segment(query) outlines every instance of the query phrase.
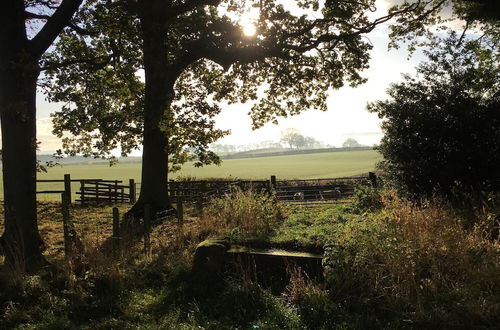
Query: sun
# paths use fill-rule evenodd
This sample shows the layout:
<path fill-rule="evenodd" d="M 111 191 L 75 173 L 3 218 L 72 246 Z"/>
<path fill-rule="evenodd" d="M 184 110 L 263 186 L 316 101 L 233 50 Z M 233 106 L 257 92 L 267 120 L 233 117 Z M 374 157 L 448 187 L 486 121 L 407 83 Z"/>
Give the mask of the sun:
<path fill-rule="evenodd" d="M 252 37 L 256 35 L 257 30 L 255 24 L 252 23 L 247 21 L 248 22 L 242 22 L 241 26 L 242 28 L 243 34 L 247 37 Z"/>

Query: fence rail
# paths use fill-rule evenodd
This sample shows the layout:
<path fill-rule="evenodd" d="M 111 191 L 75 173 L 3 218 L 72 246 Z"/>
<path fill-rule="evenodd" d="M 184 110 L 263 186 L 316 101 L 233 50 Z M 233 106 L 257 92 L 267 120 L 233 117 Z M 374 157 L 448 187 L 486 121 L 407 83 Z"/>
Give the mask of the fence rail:
<path fill-rule="evenodd" d="M 187 202 L 199 202 L 204 199 L 216 197 L 222 197 L 226 194 L 236 190 L 238 188 L 243 190 L 247 190 L 251 188 L 260 191 L 264 190 L 269 192 L 271 188 L 269 180 L 249 180 L 227 181 L 176 181 L 172 180 L 168 182 L 169 196 L 174 200 L 181 198 L 182 199 Z"/>
<path fill-rule="evenodd" d="M 191 180 L 181 181 L 169 180 L 168 185 L 168 192 L 172 202 L 177 203 L 182 202 L 203 204 L 209 199 L 215 197 L 219 198 L 238 189 L 244 190 L 253 189 L 258 192 L 274 193 L 277 201 L 299 205 L 317 205 L 347 203 L 354 193 L 356 185 L 368 185 L 377 186 L 377 177 L 371 172 L 366 176 L 286 180 L 277 180 L 276 176 L 271 176 L 269 180 Z M 65 174 L 64 179 L 36 180 L 41 183 L 64 183 L 64 190 L 47 190 L 37 191 L 38 194 L 65 194 L 72 197 L 71 184 L 76 182 L 80 183 L 80 187 L 75 193 L 76 197 L 75 201 L 84 205 L 90 203 L 136 203 L 136 188 L 141 185 L 132 179 L 126 185 L 120 180 L 90 179 L 72 179 L 69 174 Z"/>
<path fill-rule="evenodd" d="M 337 204 L 349 202 L 351 197 L 355 191 L 355 187 L 359 185 L 377 185 L 377 180 L 375 174 L 371 172 L 366 176 L 347 177 L 335 178 L 303 179 L 291 180 L 277 180 L 274 176 L 271 180 L 275 182 L 276 197 L 278 201 L 289 203 L 296 205 L 306 205 L 310 206 L 330 204 Z"/>
<path fill-rule="evenodd" d="M 68 202 L 72 204 L 72 183 L 80 183 L 79 191 L 76 191 L 77 199 L 74 201 L 83 204 L 95 202 L 135 203 L 136 199 L 136 185 L 134 180 L 130 179 L 128 185 L 124 185 L 121 180 L 91 179 L 72 179 L 70 174 L 65 174 L 63 179 L 45 179 L 37 180 L 37 183 L 64 183 L 63 189 L 59 190 L 42 190 L 35 192 L 38 194 L 64 194 L 68 196 Z"/>
<path fill-rule="evenodd" d="M 359 184 L 377 186 L 377 179 L 375 174 L 370 172 L 367 176 L 363 176 L 332 178 L 306 179 L 288 180 L 277 180 L 276 176 L 271 176 L 269 180 L 208 181 L 169 181 L 168 186 L 169 196 L 175 201 L 181 199 L 186 202 L 196 202 L 201 203 L 205 200 L 212 197 L 221 197 L 235 190 L 235 188 L 246 190 L 251 188 L 261 192 L 263 191 L 269 193 L 274 192 L 277 200 L 282 202 L 291 203 L 298 205 L 315 205 L 336 204 L 349 202 L 350 197 L 354 194 L 355 188 Z"/>

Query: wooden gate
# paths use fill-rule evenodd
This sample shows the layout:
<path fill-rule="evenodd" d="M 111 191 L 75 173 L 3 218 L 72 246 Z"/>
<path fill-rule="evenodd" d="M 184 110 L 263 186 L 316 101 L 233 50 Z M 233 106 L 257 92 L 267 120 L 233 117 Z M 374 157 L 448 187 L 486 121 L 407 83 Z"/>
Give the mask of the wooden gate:
<path fill-rule="evenodd" d="M 121 180 L 114 180 L 94 179 L 90 180 L 86 179 L 84 180 L 80 180 L 80 190 L 75 193 L 80 196 L 76 201 L 82 204 L 93 203 L 134 203 L 136 199 L 135 186 L 134 180 L 130 179 L 129 185 L 123 185 Z"/>
<path fill-rule="evenodd" d="M 273 179 L 275 186 L 277 200 L 283 202 L 292 203 L 296 205 L 311 205 L 349 203 L 351 196 L 354 194 L 356 185 L 371 185 L 376 186 L 376 178 L 374 174 L 370 172 L 369 176 L 348 177 L 340 178 L 304 179 L 306 180 L 279 180 Z"/>

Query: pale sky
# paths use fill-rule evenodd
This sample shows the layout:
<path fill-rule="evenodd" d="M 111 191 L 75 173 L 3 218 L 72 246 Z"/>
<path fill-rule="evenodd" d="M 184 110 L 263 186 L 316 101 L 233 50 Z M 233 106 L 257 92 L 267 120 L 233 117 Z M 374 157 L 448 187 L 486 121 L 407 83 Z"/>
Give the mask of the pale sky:
<path fill-rule="evenodd" d="M 377 100 L 386 98 L 385 92 L 390 83 L 401 81 L 401 73 L 413 73 L 416 65 L 425 58 L 418 52 L 408 60 L 408 54 L 405 48 L 388 51 L 387 47 L 389 31 L 386 24 L 376 28 L 368 37 L 374 47 L 371 53 L 370 68 L 361 74 L 368 79 L 368 82 L 356 88 L 344 87 L 339 90 L 331 91 L 328 101 L 328 108 L 327 112 L 315 111 L 304 112 L 300 115 L 280 120 L 278 125 L 269 124 L 253 132 L 251 128 L 251 121 L 248 115 L 251 105 L 247 104 L 223 105 L 223 112 L 215 119 L 219 128 L 231 130 L 232 134 L 222 139 L 216 143 L 241 145 L 260 142 L 266 140 L 279 140 L 281 130 L 288 128 L 297 128 L 304 135 L 313 137 L 328 144 L 339 146 L 349 137 L 356 138 L 361 144 L 372 145 L 378 143 L 382 136 L 380 121 L 375 114 L 367 113 L 366 108 L 367 103 Z M 39 93 L 37 119 L 38 139 L 42 142 L 40 150 L 45 153 L 60 148 L 60 141 L 51 134 L 51 125 L 50 114 L 59 110 L 62 105 L 45 102 L 43 94 Z M 385 10 L 385 0 L 380 0 L 379 9 Z"/>

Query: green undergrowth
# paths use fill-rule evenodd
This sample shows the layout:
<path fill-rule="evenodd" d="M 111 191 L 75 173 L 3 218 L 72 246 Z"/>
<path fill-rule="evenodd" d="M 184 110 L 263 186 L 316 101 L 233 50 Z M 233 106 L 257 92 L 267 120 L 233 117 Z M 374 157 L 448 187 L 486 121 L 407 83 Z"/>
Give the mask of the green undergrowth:
<path fill-rule="evenodd" d="M 350 205 L 343 205 L 320 209 L 314 209 L 300 208 L 296 210 L 288 217 L 283 222 L 276 230 L 270 238 L 271 245 L 294 249 L 312 251 L 323 251 L 324 246 L 337 237 L 342 229 L 342 225 L 348 222 L 357 222 L 363 219 L 363 215 L 351 213 Z"/>
<path fill-rule="evenodd" d="M 335 238 L 341 225 L 350 222 L 357 222 L 367 217 L 366 212 L 370 212 L 370 218 L 380 217 L 380 212 L 375 212 L 381 207 L 372 207 L 378 203 L 372 200 L 381 198 L 371 189 L 363 189 L 357 195 L 353 203 L 332 205 L 328 205 L 312 208 L 294 206 L 277 203 L 272 195 L 268 195 L 253 191 L 239 191 L 234 195 L 219 199 L 212 200 L 206 208 L 199 222 L 201 229 L 199 230 L 207 236 L 220 236 L 230 238 L 234 243 L 250 245 L 254 247 L 269 247 L 282 248 L 315 252 L 322 252 L 325 245 Z"/>
<path fill-rule="evenodd" d="M 35 275 L 28 275 L 0 268 L 0 329 L 315 329 L 445 329 L 496 328 L 500 319 L 500 245 L 492 238 L 499 215 L 497 209 L 479 208 L 473 212 L 475 226 L 463 226 L 463 215 L 444 203 L 429 201 L 416 204 L 386 193 L 366 189 L 359 191 L 351 204 L 312 209 L 288 207 L 255 192 L 241 192 L 213 202 L 206 207 L 200 217 L 186 209 L 186 221 L 182 227 L 174 221 L 168 221 L 156 227 L 151 234 L 151 249 L 145 253 L 142 240 L 123 241 L 118 256 L 113 256 L 100 247 L 110 234 L 110 206 L 87 209 L 74 208 L 75 223 L 84 247 L 72 262 L 63 261 L 58 205 L 42 204 L 40 211 L 40 223 L 48 230 L 41 230 L 48 247 L 46 253 L 53 266 Z M 192 257 L 197 244 L 208 237 L 228 237 L 235 241 L 296 250 L 324 251 L 324 282 L 314 282 L 299 268 L 290 267 L 285 288 L 282 292 L 271 292 L 257 282 L 252 269 L 239 269 L 221 278 L 205 278 L 191 272 Z"/>

